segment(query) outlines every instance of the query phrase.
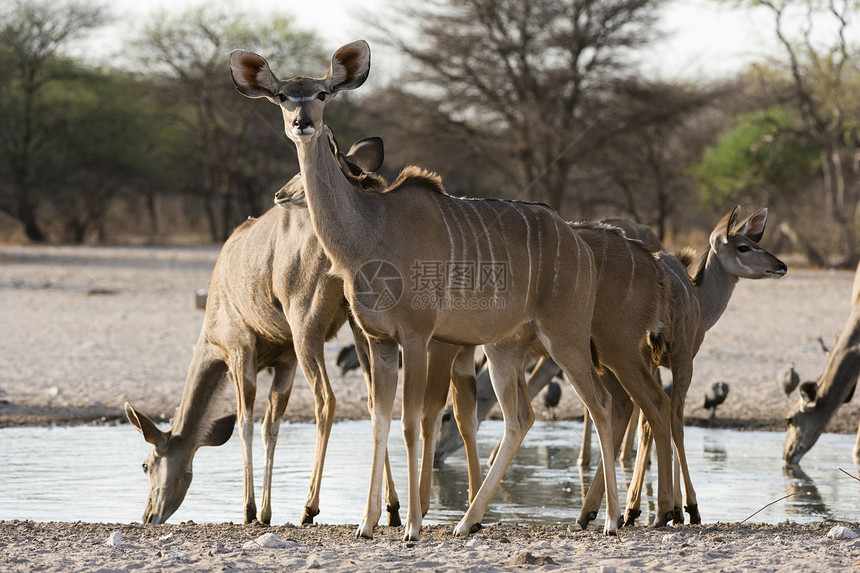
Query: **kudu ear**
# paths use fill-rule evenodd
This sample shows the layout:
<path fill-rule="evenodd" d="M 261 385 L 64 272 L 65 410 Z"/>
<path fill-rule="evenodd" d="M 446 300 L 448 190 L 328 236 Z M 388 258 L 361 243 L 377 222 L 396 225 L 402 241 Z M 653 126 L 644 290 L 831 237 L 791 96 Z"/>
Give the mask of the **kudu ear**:
<path fill-rule="evenodd" d="M 740 210 L 740 206 L 735 206 L 733 210 L 726 214 L 717 224 L 711 234 L 709 241 L 712 249 L 716 252 L 720 252 L 724 246 L 728 244 L 728 235 Z"/>
<path fill-rule="evenodd" d="M 238 90 L 247 97 L 254 98 L 268 97 L 273 99 L 278 92 L 279 82 L 271 70 L 266 60 L 261 56 L 252 52 L 237 49 L 230 54 L 230 68 L 233 81 Z"/>
<path fill-rule="evenodd" d="M 136 410 L 126 401 L 124 407 L 126 415 L 129 421 L 143 436 L 145 441 L 156 447 L 164 446 L 169 438 L 168 434 L 160 430 L 150 418 L 144 414 Z"/>
<path fill-rule="evenodd" d="M 231 413 L 218 418 L 212 424 L 207 433 L 203 438 L 201 445 L 206 446 L 220 446 L 227 442 L 231 436 L 236 422 L 236 413 Z"/>
<path fill-rule="evenodd" d="M 370 69 L 370 48 L 366 41 L 358 40 L 343 46 L 336 51 L 332 58 L 330 68 L 325 77 L 329 92 L 333 95 L 342 90 L 351 90 L 360 87 L 368 77 Z"/>
<path fill-rule="evenodd" d="M 346 157 L 349 162 L 357 166 L 364 172 L 374 172 L 381 168 L 384 158 L 384 148 L 382 139 L 378 137 L 370 137 L 359 140 L 351 147 Z"/>
<path fill-rule="evenodd" d="M 802 382 L 799 388 L 800 396 L 805 404 L 814 404 L 816 400 L 817 396 L 817 390 L 818 386 L 817 382 L 813 381 Z"/>
<path fill-rule="evenodd" d="M 742 222 L 737 225 L 734 231 L 737 234 L 741 234 L 758 244 L 762 239 L 766 224 L 768 215 L 767 207 L 755 212 Z"/>

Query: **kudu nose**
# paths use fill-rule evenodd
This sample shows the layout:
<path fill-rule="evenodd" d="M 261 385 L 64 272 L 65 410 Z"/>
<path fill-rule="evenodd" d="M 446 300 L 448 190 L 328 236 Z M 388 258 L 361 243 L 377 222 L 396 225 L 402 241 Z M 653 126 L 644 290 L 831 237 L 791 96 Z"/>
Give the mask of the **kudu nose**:
<path fill-rule="evenodd" d="M 312 126 L 312 121 L 307 117 L 303 115 L 297 117 L 293 122 L 293 126 L 299 130 L 302 131 Z"/>

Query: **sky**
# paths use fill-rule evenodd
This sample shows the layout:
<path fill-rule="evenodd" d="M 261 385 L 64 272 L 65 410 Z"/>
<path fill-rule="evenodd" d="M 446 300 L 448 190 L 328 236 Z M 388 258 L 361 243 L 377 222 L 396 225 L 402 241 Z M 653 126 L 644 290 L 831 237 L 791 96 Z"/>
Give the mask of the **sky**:
<path fill-rule="evenodd" d="M 669 38 L 653 46 L 645 56 L 643 72 L 668 80 L 712 79 L 731 75 L 776 46 L 772 23 L 765 13 L 728 8 L 711 0 L 673 0 L 667 5 L 660 26 Z M 242 10 L 289 13 L 293 15 L 298 25 L 312 29 L 320 35 L 326 48 L 333 51 L 341 45 L 363 36 L 361 23 L 356 13 L 356 9 L 369 10 L 385 5 L 385 0 L 239 0 L 232 0 L 231 4 Z M 133 33 L 133 29 L 158 9 L 178 13 L 198 5 L 200 0 L 112 0 L 109 4 L 116 14 L 121 15 L 117 22 L 90 42 L 102 58 L 118 49 L 123 37 Z M 384 65 L 387 58 L 385 53 L 374 48 L 374 63 Z M 397 59 L 389 54 L 391 60 Z"/>

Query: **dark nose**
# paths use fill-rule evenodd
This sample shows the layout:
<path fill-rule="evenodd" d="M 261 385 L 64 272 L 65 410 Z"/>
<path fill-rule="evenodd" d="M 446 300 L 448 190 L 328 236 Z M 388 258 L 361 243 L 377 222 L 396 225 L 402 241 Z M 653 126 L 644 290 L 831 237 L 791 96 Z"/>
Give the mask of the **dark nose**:
<path fill-rule="evenodd" d="M 780 270 L 784 273 L 788 272 L 787 271 L 787 266 L 784 262 L 780 261 L 779 265 L 778 265 Z"/>
<path fill-rule="evenodd" d="M 312 121 L 305 115 L 303 114 L 294 120 L 293 125 L 297 128 L 302 131 L 312 126 Z"/>

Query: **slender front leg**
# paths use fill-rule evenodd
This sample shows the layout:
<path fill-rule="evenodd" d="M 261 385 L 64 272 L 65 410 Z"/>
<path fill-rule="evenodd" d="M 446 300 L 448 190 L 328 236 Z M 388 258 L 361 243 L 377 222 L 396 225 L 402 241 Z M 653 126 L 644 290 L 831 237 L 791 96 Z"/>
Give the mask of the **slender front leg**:
<path fill-rule="evenodd" d="M 419 539 L 422 520 L 419 474 L 421 415 L 427 384 L 428 366 L 427 339 L 415 336 L 401 340 L 403 351 L 403 381 L 401 422 L 407 458 L 408 492 L 407 513 L 403 537 L 404 541 L 414 541 Z"/>
<path fill-rule="evenodd" d="M 295 349 L 300 364 L 313 393 L 315 405 L 316 436 L 314 460 L 310 486 L 301 518 L 301 524 L 310 524 L 319 512 L 319 499 L 325 458 L 336 406 L 336 400 L 327 375 L 324 358 L 324 333 L 315 331 L 299 321 L 294 320 L 290 323 L 296 325 L 293 330 Z"/>
<path fill-rule="evenodd" d="M 240 430 L 239 434 L 243 461 L 244 523 L 250 523 L 257 519 L 254 491 L 253 466 L 253 411 L 256 392 L 256 364 L 255 351 L 252 343 L 248 343 L 245 347 L 230 351 L 228 360 L 230 373 L 236 386 L 237 404 L 237 417 Z"/>
<path fill-rule="evenodd" d="M 422 516 L 426 515 L 430 504 L 430 494 L 435 444 L 435 436 L 441 422 L 441 412 L 445 405 L 451 380 L 452 363 L 461 347 L 432 341 L 429 345 L 429 357 L 427 382 L 421 418 L 422 453 L 419 480 L 420 499 Z"/>
<path fill-rule="evenodd" d="M 371 381 L 371 370 L 367 337 L 350 315 L 349 324 L 353 334 L 358 358 L 365 381 L 368 398 L 367 405 L 372 420 L 373 417 Z M 401 526 L 399 513 L 400 505 L 393 479 L 387 451 L 386 450 L 385 461 L 385 490 L 386 510 L 388 514 L 388 526 Z"/>
<path fill-rule="evenodd" d="M 265 453 L 262 498 L 259 521 L 270 525 L 272 512 L 271 503 L 271 494 L 274 454 L 278 438 L 280 425 L 287 407 L 293 386 L 297 363 L 295 354 L 292 348 L 275 364 L 275 370 L 269 397 L 268 405 L 262 428 L 262 437 Z"/>
<path fill-rule="evenodd" d="M 689 360 L 689 367 L 673 369 L 673 390 L 671 398 L 672 413 L 671 420 L 671 430 L 677 456 L 684 484 L 686 504 L 684 510 L 690 514 L 690 524 L 701 524 L 701 518 L 698 508 L 697 500 L 686 459 L 684 443 L 684 406 L 686 395 L 692 376 L 692 360 Z"/>
<path fill-rule="evenodd" d="M 398 376 L 398 347 L 395 341 L 388 339 L 369 339 L 368 346 L 370 359 L 371 377 L 369 396 L 369 405 L 373 430 L 373 454 L 370 484 L 364 516 L 356 532 L 357 536 L 372 539 L 374 526 L 378 523 L 381 512 L 381 493 L 388 439 Z"/>
<path fill-rule="evenodd" d="M 641 508 L 642 492 L 645 480 L 645 475 L 650 459 L 653 436 L 650 425 L 640 411 L 639 422 L 639 441 L 632 479 L 627 492 L 627 501 L 624 522 L 625 527 L 635 525 L 635 521 L 641 514 Z"/>

